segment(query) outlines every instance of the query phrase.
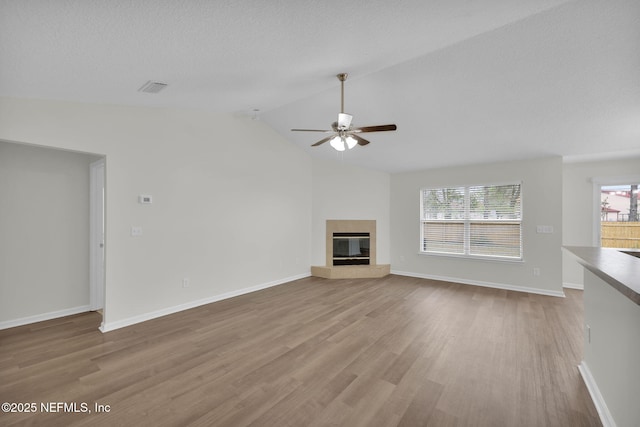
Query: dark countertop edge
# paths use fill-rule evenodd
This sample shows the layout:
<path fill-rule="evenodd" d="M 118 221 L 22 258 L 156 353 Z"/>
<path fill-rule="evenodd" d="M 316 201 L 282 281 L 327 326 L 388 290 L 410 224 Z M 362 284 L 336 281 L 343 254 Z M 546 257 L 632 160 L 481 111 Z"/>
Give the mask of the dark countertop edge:
<path fill-rule="evenodd" d="M 578 262 L 594 274 L 617 290 L 637 305 L 640 305 L 640 258 L 620 252 L 622 251 L 631 252 L 636 252 L 632 249 L 620 249 L 593 247 L 571 246 L 564 246 L 563 248 L 578 258 Z"/>

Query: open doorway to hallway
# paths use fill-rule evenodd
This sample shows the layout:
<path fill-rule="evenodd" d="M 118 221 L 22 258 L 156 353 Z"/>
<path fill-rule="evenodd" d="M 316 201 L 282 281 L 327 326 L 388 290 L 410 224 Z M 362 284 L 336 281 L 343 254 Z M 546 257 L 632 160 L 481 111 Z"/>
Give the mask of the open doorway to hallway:
<path fill-rule="evenodd" d="M 90 295 L 90 164 L 105 157 L 102 155 L 0 140 L 0 329 L 13 327 L 71 315 L 91 310 Z"/>

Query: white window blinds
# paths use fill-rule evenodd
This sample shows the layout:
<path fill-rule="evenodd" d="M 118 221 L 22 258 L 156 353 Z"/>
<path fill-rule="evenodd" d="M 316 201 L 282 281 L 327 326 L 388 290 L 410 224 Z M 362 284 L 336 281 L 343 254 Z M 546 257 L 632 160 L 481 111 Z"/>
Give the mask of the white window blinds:
<path fill-rule="evenodd" d="M 521 202 L 521 183 L 515 184 L 425 189 L 421 190 L 421 251 L 427 253 L 440 253 L 473 256 L 522 259 Z"/>

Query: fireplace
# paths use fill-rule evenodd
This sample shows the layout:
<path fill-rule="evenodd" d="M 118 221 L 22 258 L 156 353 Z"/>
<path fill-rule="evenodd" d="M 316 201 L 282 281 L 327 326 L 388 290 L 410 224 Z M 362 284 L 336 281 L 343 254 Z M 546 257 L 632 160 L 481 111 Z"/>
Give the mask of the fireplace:
<path fill-rule="evenodd" d="M 370 232 L 333 232 L 333 242 L 332 265 L 336 266 L 341 265 L 370 265 Z"/>
<path fill-rule="evenodd" d="M 377 264 L 377 255 L 376 251 L 377 237 L 375 220 L 326 220 L 326 264 L 322 266 L 311 266 L 311 274 L 315 276 L 329 279 L 352 278 L 366 278 L 383 277 L 390 273 L 390 264 Z"/>

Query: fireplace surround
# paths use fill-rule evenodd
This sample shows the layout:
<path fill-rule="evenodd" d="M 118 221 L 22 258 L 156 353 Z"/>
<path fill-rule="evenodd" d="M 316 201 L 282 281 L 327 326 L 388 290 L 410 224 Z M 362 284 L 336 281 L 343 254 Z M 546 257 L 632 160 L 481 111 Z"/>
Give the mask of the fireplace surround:
<path fill-rule="evenodd" d="M 322 266 L 311 266 L 311 275 L 330 279 L 339 278 L 365 278 L 384 277 L 390 273 L 390 264 L 377 265 L 377 250 L 376 220 L 326 220 L 326 264 Z"/>

